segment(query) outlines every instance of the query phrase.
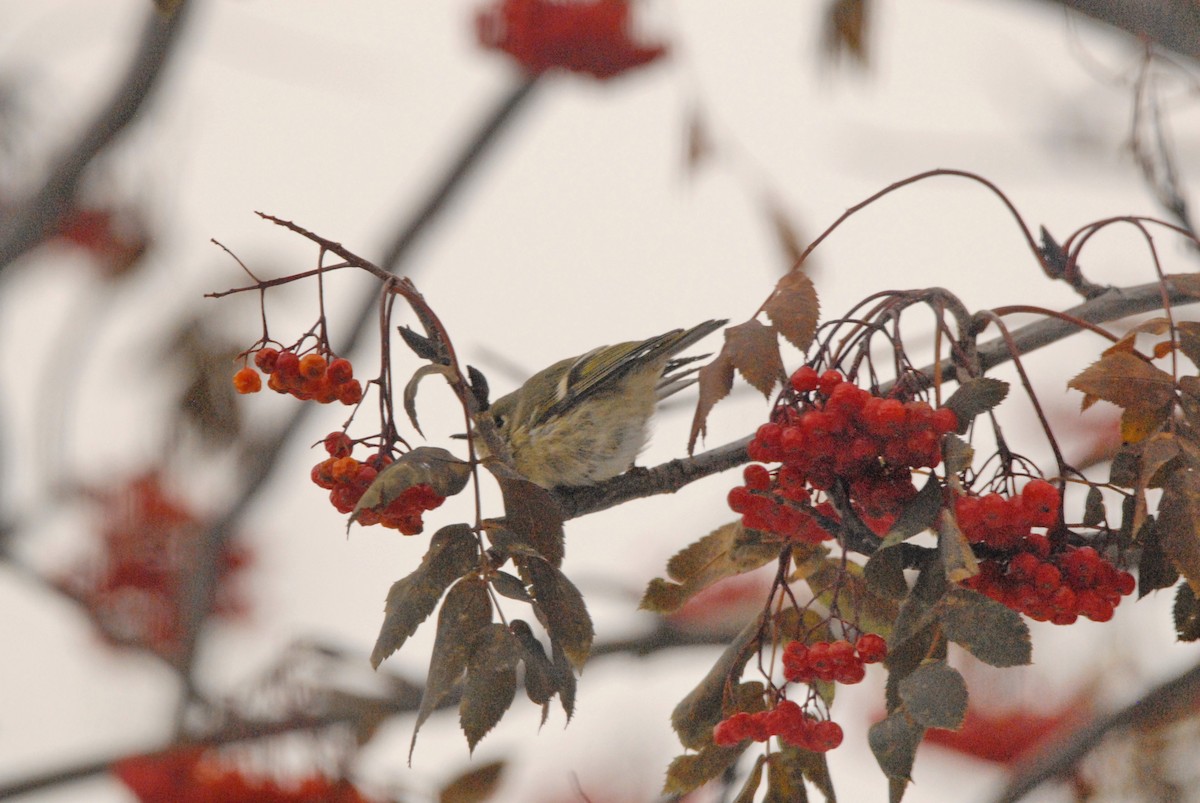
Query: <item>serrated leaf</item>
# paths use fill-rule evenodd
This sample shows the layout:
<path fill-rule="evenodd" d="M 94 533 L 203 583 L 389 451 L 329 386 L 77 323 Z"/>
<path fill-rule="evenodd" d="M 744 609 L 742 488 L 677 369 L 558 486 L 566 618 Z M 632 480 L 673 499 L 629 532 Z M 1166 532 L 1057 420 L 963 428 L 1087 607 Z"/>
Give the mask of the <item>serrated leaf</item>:
<path fill-rule="evenodd" d="M 762 310 L 774 326 L 778 333 L 801 352 L 806 352 L 813 341 L 819 319 L 820 308 L 818 296 L 811 279 L 797 266 L 779 279 L 771 295 L 762 306 Z"/>
<path fill-rule="evenodd" d="M 780 543 L 764 543 L 758 533 L 744 529 L 740 521 L 725 524 L 677 553 L 667 563 L 667 573 L 676 583 L 656 578 L 649 583 L 638 608 L 666 614 L 675 612 L 694 595 L 723 579 L 754 570 L 777 558 L 781 550 Z"/>
<path fill-rule="evenodd" d="M 497 790 L 506 765 L 505 761 L 500 760 L 487 763 L 463 773 L 442 788 L 438 798 L 438 803 L 483 803 L 491 798 Z"/>
<path fill-rule="evenodd" d="M 947 638 L 965 648 L 977 658 L 993 666 L 1000 667 L 1030 664 L 1032 651 L 1028 627 L 1017 612 L 977 592 L 966 589 L 955 589 L 946 593 L 936 606 L 943 632 Z"/>
<path fill-rule="evenodd" d="M 420 727 L 453 689 L 466 670 L 476 635 L 491 624 L 492 608 L 486 582 L 477 577 L 465 577 L 451 587 L 441 609 L 425 687 L 414 728 L 409 754 L 410 761 Z"/>
<path fill-rule="evenodd" d="M 558 690 L 556 672 L 542 645 L 533 634 L 528 624 L 522 620 L 516 618 L 510 625 L 510 630 L 518 640 L 522 648 L 522 659 L 525 665 L 525 691 L 531 701 L 543 707 L 543 724 L 548 714 L 548 702 Z"/>
<path fill-rule="evenodd" d="M 1104 504 L 1102 491 L 1096 486 L 1092 486 L 1087 493 L 1083 518 L 1083 522 L 1085 526 L 1092 527 L 1099 525 L 1105 519 L 1106 513 Z"/>
<path fill-rule="evenodd" d="M 547 632 L 553 642 L 560 645 L 565 655 L 576 670 L 581 670 L 588 657 L 594 635 L 593 625 L 582 596 L 572 582 L 558 569 L 545 561 L 534 559 L 527 562 L 526 567 L 529 574 L 532 595 L 545 619 Z"/>
<path fill-rule="evenodd" d="M 779 348 L 776 330 L 752 318 L 741 324 L 727 327 L 725 331 L 725 345 L 722 351 L 745 380 L 769 399 L 777 383 L 783 382 L 785 372 Z"/>
<path fill-rule="evenodd" d="M 1176 593 L 1173 610 L 1173 618 L 1178 640 L 1185 642 L 1200 640 L 1200 605 L 1194 592 L 1188 583 L 1184 582 L 1179 584 Z"/>
<path fill-rule="evenodd" d="M 762 771 L 766 761 L 766 756 L 761 754 L 757 756 L 754 766 L 750 771 L 737 796 L 733 799 L 732 803 L 754 803 L 756 795 L 760 785 L 763 773 Z"/>
<path fill-rule="evenodd" d="M 1178 569 L 1195 593 L 1200 591 L 1200 476 L 1193 470 L 1189 468 L 1174 471 L 1164 483 L 1157 522 L 1160 542 L 1163 552 Z"/>
<path fill-rule="evenodd" d="M 971 421 L 977 416 L 994 408 L 1004 400 L 1009 391 L 1009 383 L 990 377 L 980 377 L 964 381 L 956 391 L 944 402 L 944 406 L 955 412 L 959 425 L 957 431 L 960 435 L 965 433 Z"/>
<path fill-rule="evenodd" d="M 749 646 L 759 638 L 760 622 L 757 618 L 745 626 L 727 647 L 695 688 L 676 705 L 671 716 L 672 725 L 685 749 L 698 750 L 712 742 L 712 729 L 723 718 L 722 703 L 727 681 L 732 683 L 737 681 L 754 651 Z"/>
<path fill-rule="evenodd" d="M 1141 444 L 1140 451 L 1138 490 L 1162 487 L 1166 479 L 1178 465 L 1177 459 L 1181 457 L 1180 442 L 1173 433 L 1160 433 Z"/>
<path fill-rule="evenodd" d="M 555 567 L 561 566 L 565 553 L 563 518 L 559 505 L 552 493 L 530 481 L 517 477 L 497 477 L 503 499 L 506 516 L 504 521 L 507 528 L 523 538 L 539 552 L 545 560 Z"/>
<path fill-rule="evenodd" d="M 903 710 L 898 710 L 889 715 L 886 719 L 871 726 L 868 733 L 868 743 L 880 767 L 888 778 L 907 781 L 911 779 L 911 772 L 915 757 L 916 750 L 926 730 L 907 716 Z"/>
<path fill-rule="evenodd" d="M 978 562 L 967 538 L 960 528 L 953 512 L 947 508 L 940 511 L 938 531 L 938 554 L 945 569 L 947 581 L 956 585 L 979 573 Z"/>
<path fill-rule="evenodd" d="M 734 367 L 724 347 L 716 357 L 697 372 L 697 403 L 687 445 L 687 452 L 689 456 L 693 454 L 695 445 L 699 438 L 705 434 L 707 417 L 716 403 L 727 396 L 732 388 L 734 377 Z"/>
<path fill-rule="evenodd" d="M 1171 375 L 1129 352 L 1117 352 L 1107 354 L 1070 380 L 1067 386 L 1085 393 L 1082 409 L 1086 409 L 1097 400 L 1106 400 L 1125 409 L 1157 410 L 1167 405 L 1174 395 L 1175 383 Z"/>
<path fill-rule="evenodd" d="M 478 560 L 477 542 L 470 528 L 459 524 L 441 528 L 431 539 L 430 546 L 419 567 L 409 575 L 393 584 L 386 599 L 384 620 L 370 659 L 373 667 L 377 668 L 383 660 L 400 648 L 432 612 L 447 587 L 474 567 Z"/>
<path fill-rule="evenodd" d="M 669 765 L 662 793 L 668 795 L 685 795 L 721 775 L 736 762 L 745 747 L 720 747 L 710 743 L 697 753 L 678 756 Z"/>
<path fill-rule="evenodd" d="M 899 695 L 905 710 L 915 721 L 926 728 L 959 729 L 966 713 L 968 695 L 965 682 L 959 672 L 942 661 L 932 661 L 919 667 L 899 683 Z"/>
<path fill-rule="evenodd" d="M 470 477 L 470 465 L 456 457 L 448 451 L 439 447 L 422 446 L 405 453 L 381 471 L 363 494 L 350 516 L 348 524 L 356 520 L 362 511 L 382 508 L 401 496 L 408 489 L 421 484 L 429 485 L 438 496 L 447 497 L 457 494 L 464 488 Z"/>
<path fill-rule="evenodd" d="M 478 743 L 500 720 L 514 699 L 517 680 L 516 667 L 523 653 L 519 640 L 507 627 L 499 623 L 491 623 L 478 632 L 472 640 L 471 652 L 466 665 L 466 676 L 459 708 L 460 725 L 466 737 L 471 753 Z"/>
<path fill-rule="evenodd" d="M 569 723 L 573 715 L 576 692 L 576 679 L 570 662 L 557 642 L 551 642 L 551 654 L 552 664 L 561 706 Z M 546 717 L 543 713 L 543 722 Z"/>

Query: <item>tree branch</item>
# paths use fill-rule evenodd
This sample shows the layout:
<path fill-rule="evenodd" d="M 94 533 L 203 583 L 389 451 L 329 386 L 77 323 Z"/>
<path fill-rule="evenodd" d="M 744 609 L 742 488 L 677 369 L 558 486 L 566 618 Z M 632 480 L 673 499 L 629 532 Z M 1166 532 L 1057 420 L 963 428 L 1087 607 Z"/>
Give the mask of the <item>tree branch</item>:
<path fill-rule="evenodd" d="M 0 270 L 42 241 L 53 229 L 74 200 L 81 178 L 90 163 L 134 118 L 150 95 L 181 36 L 185 20 L 193 4 L 192 0 L 180 0 L 170 12 L 152 9 L 133 60 L 112 96 L 76 141 L 58 160 L 39 190 L 14 209 L 0 227 Z"/>
<path fill-rule="evenodd" d="M 597 486 L 557 491 L 564 518 L 571 519 L 610 508 L 634 499 L 660 494 L 674 493 L 692 482 L 748 462 L 746 450 L 752 436 L 747 437 L 685 459 L 676 459 L 652 468 L 635 469 Z M 1095 324 L 1104 323 L 1162 308 L 1163 290 L 1158 282 L 1128 288 L 1113 288 L 1101 295 L 1065 311 L 1065 315 Z M 1046 318 L 1011 331 L 1011 338 L 1022 356 L 1080 332 L 1080 328 L 1061 318 Z M 979 364 L 986 370 L 1009 361 L 1012 356 L 1004 338 L 996 338 L 978 346 Z M 1200 302 L 1171 285 L 1167 290 L 1170 303 L 1177 305 Z M 938 366 L 927 366 L 919 370 L 931 378 L 938 369 L 944 375 L 953 376 L 954 365 L 948 358 Z"/>
<path fill-rule="evenodd" d="M 1195 701 L 1200 698 L 1200 663 L 1180 675 L 1153 688 L 1126 707 L 1100 718 L 1068 735 L 1065 740 L 1050 748 L 1019 770 L 993 803 L 1014 803 L 1046 781 L 1068 774 L 1086 754 L 1096 747 L 1105 736 L 1132 728 L 1155 728 L 1194 711 Z"/>

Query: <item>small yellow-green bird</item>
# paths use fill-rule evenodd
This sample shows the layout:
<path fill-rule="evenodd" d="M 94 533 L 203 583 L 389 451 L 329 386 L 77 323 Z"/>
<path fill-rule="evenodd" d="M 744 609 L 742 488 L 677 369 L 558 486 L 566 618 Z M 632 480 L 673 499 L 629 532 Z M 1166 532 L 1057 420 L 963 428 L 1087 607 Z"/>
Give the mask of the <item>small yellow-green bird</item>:
<path fill-rule="evenodd" d="M 648 425 L 658 401 L 694 382 L 695 368 L 684 368 L 699 357 L 674 359 L 676 354 L 725 325 L 726 320 L 710 320 L 688 329 L 677 329 L 648 339 L 599 347 L 582 355 L 561 360 L 531 377 L 519 389 L 498 399 L 488 411 L 510 449 L 518 472 L 545 488 L 587 486 L 602 482 L 628 470 L 648 440 Z"/>

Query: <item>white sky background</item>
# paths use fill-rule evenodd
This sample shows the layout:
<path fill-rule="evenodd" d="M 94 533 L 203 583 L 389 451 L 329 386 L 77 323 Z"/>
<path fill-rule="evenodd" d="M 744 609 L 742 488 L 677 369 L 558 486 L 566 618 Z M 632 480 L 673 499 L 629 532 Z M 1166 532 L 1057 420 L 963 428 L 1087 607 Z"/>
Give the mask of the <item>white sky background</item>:
<path fill-rule="evenodd" d="M 1114 77 L 1131 75 L 1138 51 L 1127 39 L 1041 4 L 913 0 L 879 2 L 868 74 L 818 67 L 819 3 L 690 1 L 654 5 L 646 28 L 672 45 L 671 59 L 606 84 L 567 75 L 547 81 L 461 195 L 412 255 L 406 266 L 465 354 L 502 394 L 517 382 L 497 356 L 530 372 L 566 355 L 718 316 L 742 321 L 760 304 L 784 266 L 759 199 L 773 192 L 806 236 L 813 237 L 846 208 L 901 177 L 939 166 L 978 171 L 1006 191 L 1033 227 L 1044 222 L 1059 238 L 1093 219 L 1120 214 L 1160 214 L 1126 152 L 1131 95 Z M 202 301 L 201 293 L 244 283 L 232 262 L 207 241 L 216 237 L 265 274 L 311 268 L 315 249 L 252 215 L 257 209 L 291 219 L 372 259 L 516 74 L 504 57 L 474 45 L 471 2 L 215 0 L 196 9 L 183 50 L 146 118 L 126 139 L 110 179 L 124 194 L 147 202 L 162 243 L 144 274 L 92 337 L 68 464 L 88 481 L 136 471 L 159 458 L 166 385 L 154 377 L 165 331 L 185 314 L 216 316 L 246 345 L 259 334 L 252 300 Z M 372 529 L 351 531 L 307 478 L 317 454 L 298 445 L 246 525 L 259 562 L 250 579 L 253 622 L 215 629 L 203 652 L 204 680 L 215 695 L 250 681 L 296 638 L 333 643 L 367 660 L 388 586 L 418 562 L 427 541 Z M 0 570 L 0 631 L 9 647 L 0 663 L 0 780 L 158 742 L 169 735 L 174 681 L 157 663 L 100 649 L 73 608 Z M 1002 205 L 976 184 L 943 178 L 907 189 L 852 220 L 818 250 L 815 277 L 828 315 L 880 289 L 943 285 L 973 308 L 1023 302 L 1063 307 L 1076 303 L 1068 289 L 1044 281 Z M 475 753 L 483 761 L 520 750 L 503 801 L 569 800 L 573 773 L 592 801 L 650 800 L 676 747 L 666 715 L 710 665 L 716 651 L 690 650 L 645 659 L 597 659 L 582 677 L 576 718 L 564 732 L 560 710 L 538 734 L 534 709 L 522 700 Z M 124 64 L 146 4 L 132 0 L 0 0 L 0 74 L 21 80 L 38 149 L 66 141 Z M 587 594 L 601 639 L 635 632 L 649 622 L 631 613 L 641 589 L 674 551 L 732 516 L 723 503 L 734 472 L 663 498 L 569 522 L 567 572 Z M 1168 593 L 1121 606 L 1113 623 L 1035 630 L 1035 665 L 1010 690 L 1069 690 L 1073 678 L 1106 666 L 1116 698 L 1183 665 L 1191 651 L 1171 643 Z M 27 259 L 0 296 L 0 335 L 33 370 L 74 303 L 99 286 L 90 273 L 59 255 Z M 412 720 L 399 719 L 367 750 L 363 771 L 372 781 L 430 792 L 465 766 L 468 753 L 450 715 L 426 724 L 410 771 L 403 765 Z M 864 745 L 868 717 L 882 710 L 881 669 L 861 689 L 841 695 L 833 712 L 848 738 L 829 758 L 842 800 L 884 800 L 887 786 Z M 925 747 L 919 755 L 909 802 L 981 800 L 1002 780 L 996 770 Z M 1093 281 L 1131 284 L 1153 279 L 1144 249 L 1128 229 L 1097 237 L 1084 263 Z M 38 566 L 57 566 L 79 545 L 79 518 L 48 514 L 46 528 L 21 538 L 22 554 Z M 1061 386 L 1097 349 L 1084 340 L 1038 361 L 1046 404 L 1068 410 L 1078 403 Z M 1184 177 L 1200 176 L 1200 110 L 1177 91 L 1171 121 Z M 3 426 L 16 428 L 6 479 L 21 454 L 33 454 L 37 399 L 22 387 L 7 390 Z M 766 403 L 747 395 L 715 409 L 708 443 L 715 446 L 748 432 L 765 415 Z M 718 145 L 718 160 L 690 177 L 683 168 L 685 121 L 694 105 L 703 111 Z M 312 322 L 315 296 L 306 289 L 279 293 L 270 320 L 280 337 Z M 434 440 L 462 428 L 444 409 L 449 397 L 429 382 L 420 399 L 422 424 Z M 646 465 L 682 454 L 689 416 L 662 415 Z M 197 506 L 217 509 L 229 489 L 218 469 L 201 468 L 186 482 Z M 427 625 L 386 667 L 423 678 L 433 626 Z M 28 800 L 131 800 L 117 784 L 101 780 Z M 20 476 L 5 494 L 24 519 L 37 521 L 46 490 Z M 250 418 L 269 424 L 295 401 L 266 393 L 242 401 Z M 1169 271 L 1194 269 L 1174 239 L 1156 237 Z M 314 415 L 305 444 L 340 425 L 340 410 Z M 427 515 L 427 532 L 468 513 L 464 502 Z"/>

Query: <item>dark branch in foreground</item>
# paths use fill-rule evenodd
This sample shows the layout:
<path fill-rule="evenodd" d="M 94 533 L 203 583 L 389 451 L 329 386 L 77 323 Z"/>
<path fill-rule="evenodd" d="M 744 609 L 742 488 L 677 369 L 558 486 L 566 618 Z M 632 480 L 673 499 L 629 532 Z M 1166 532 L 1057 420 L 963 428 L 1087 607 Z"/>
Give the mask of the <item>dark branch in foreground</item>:
<path fill-rule="evenodd" d="M 996 799 L 994 803 L 1014 803 L 1046 781 L 1067 775 L 1087 753 L 1094 749 L 1106 736 L 1133 728 L 1151 729 L 1193 713 L 1196 699 L 1200 699 L 1200 663 L 1180 675 L 1146 692 L 1130 705 L 1098 719 L 1067 736 L 1063 741 L 1049 747 L 1039 756 L 1019 770 L 1009 784 Z"/>
<path fill-rule="evenodd" d="M 610 508 L 631 500 L 653 495 L 674 493 L 692 482 L 748 462 L 746 448 L 752 437 L 747 437 L 685 459 L 676 459 L 652 468 L 635 469 L 598 486 L 559 491 L 559 501 L 565 519 L 571 519 Z M 1065 314 L 1093 324 L 1099 324 L 1159 309 L 1163 302 L 1163 290 L 1158 282 L 1127 288 L 1113 288 L 1099 296 L 1067 310 Z M 1060 318 L 1046 318 L 1013 330 L 1011 336 L 1021 354 L 1027 354 L 1078 333 L 1080 328 Z M 1013 358 L 1003 338 L 996 338 L 978 346 L 978 356 L 982 369 L 991 369 Z M 1167 295 L 1173 305 L 1191 304 L 1200 301 L 1169 285 Z M 946 359 L 939 368 L 943 376 L 953 376 L 954 365 Z M 935 372 L 935 366 L 926 366 L 920 371 L 932 378 Z"/>
<path fill-rule="evenodd" d="M 157 84 L 162 71 L 180 38 L 185 19 L 194 3 L 189 0 L 180 0 L 170 13 L 152 9 L 135 56 L 113 95 L 79 137 L 53 167 L 40 188 L 15 208 L 0 227 L 0 270 L 42 241 L 51 231 L 74 200 L 79 183 L 88 165 L 134 118 Z"/>

